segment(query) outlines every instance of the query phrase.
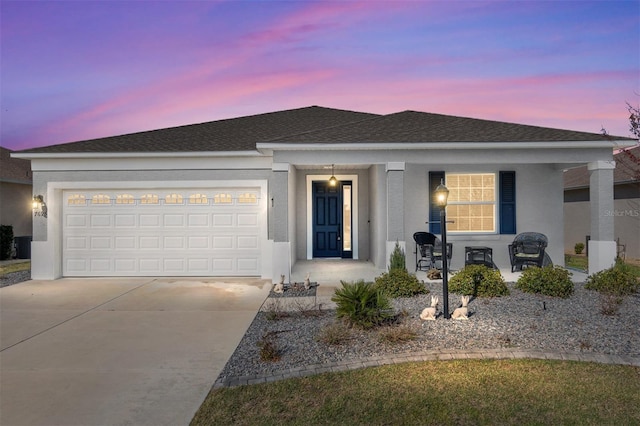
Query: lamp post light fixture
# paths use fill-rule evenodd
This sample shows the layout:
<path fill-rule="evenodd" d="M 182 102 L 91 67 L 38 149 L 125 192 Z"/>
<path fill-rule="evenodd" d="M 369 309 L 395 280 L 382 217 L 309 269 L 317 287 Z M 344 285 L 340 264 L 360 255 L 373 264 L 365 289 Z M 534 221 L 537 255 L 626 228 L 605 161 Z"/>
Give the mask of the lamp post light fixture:
<path fill-rule="evenodd" d="M 332 174 L 329 180 L 329 185 L 332 187 L 336 186 L 336 185 L 338 181 L 334 174 L 334 165 L 333 163 L 331 167 L 332 169 Z"/>
<path fill-rule="evenodd" d="M 435 191 L 435 202 L 437 206 L 441 208 L 440 215 L 442 242 L 442 266 L 443 288 L 443 301 L 444 319 L 450 319 L 450 316 L 448 304 L 448 274 L 446 230 L 446 209 L 449 192 L 448 188 L 444 184 L 442 179 Z"/>

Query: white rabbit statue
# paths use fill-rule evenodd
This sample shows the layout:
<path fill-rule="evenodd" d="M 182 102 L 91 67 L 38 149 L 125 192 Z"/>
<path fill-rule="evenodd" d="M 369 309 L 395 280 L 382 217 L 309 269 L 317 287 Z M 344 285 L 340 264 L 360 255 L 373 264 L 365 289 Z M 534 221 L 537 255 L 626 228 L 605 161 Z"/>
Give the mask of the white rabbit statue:
<path fill-rule="evenodd" d="M 306 277 L 304 281 L 304 286 L 305 290 L 309 290 L 310 286 L 311 288 L 310 277 L 310 273 L 307 273 Z"/>
<path fill-rule="evenodd" d="M 276 293 L 283 293 L 284 291 L 284 285 L 285 275 L 281 275 L 281 278 L 279 283 L 274 285 L 274 287 L 273 291 Z"/>
<path fill-rule="evenodd" d="M 469 300 L 469 296 L 462 296 L 461 298 L 462 306 L 458 308 L 455 309 L 451 317 L 454 319 L 463 320 L 467 320 L 468 318 L 468 307 L 467 307 Z"/>
<path fill-rule="evenodd" d="M 421 312 L 420 317 L 423 320 L 435 320 L 436 318 L 436 314 L 437 304 L 439 300 L 437 296 L 431 296 L 431 307 L 426 308 Z"/>

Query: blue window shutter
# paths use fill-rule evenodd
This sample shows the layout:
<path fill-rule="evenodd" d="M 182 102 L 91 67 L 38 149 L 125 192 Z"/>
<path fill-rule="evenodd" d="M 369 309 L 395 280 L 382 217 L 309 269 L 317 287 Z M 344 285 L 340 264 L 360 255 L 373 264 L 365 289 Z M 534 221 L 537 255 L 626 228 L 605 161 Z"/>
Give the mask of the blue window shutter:
<path fill-rule="evenodd" d="M 499 208 L 500 230 L 500 234 L 516 234 L 516 190 L 515 171 L 501 171 L 499 174 Z"/>
<path fill-rule="evenodd" d="M 435 172 L 429 172 L 429 232 L 436 234 L 441 234 L 440 217 L 440 208 L 434 204 L 434 194 L 437 187 L 445 177 L 445 172 L 441 171 L 437 171 Z"/>

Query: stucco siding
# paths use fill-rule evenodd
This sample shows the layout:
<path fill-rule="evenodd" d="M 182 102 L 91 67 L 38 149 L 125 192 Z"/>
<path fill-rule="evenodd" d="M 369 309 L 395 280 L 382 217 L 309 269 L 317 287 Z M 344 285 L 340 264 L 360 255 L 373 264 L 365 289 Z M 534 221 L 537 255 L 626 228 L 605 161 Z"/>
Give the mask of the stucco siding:
<path fill-rule="evenodd" d="M 541 232 L 549 238 L 548 252 L 555 264 L 564 265 L 563 248 L 562 171 L 550 165 L 471 165 L 462 164 L 439 167 L 409 164 L 405 171 L 405 234 L 407 238 L 407 257 L 413 259 L 415 248 L 412 237 L 416 231 L 428 231 L 429 210 L 428 175 L 430 171 L 435 171 L 471 173 L 509 171 L 516 171 L 516 207 L 517 233 L 529 231 Z M 452 269 L 458 269 L 464 266 L 464 254 L 465 246 L 487 246 L 493 249 L 494 262 L 501 268 L 509 268 L 508 244 L 512 242 L 516 234 L 482 234 L 468 235 L 447 233 L 447 241 L 453 243 Z"/>

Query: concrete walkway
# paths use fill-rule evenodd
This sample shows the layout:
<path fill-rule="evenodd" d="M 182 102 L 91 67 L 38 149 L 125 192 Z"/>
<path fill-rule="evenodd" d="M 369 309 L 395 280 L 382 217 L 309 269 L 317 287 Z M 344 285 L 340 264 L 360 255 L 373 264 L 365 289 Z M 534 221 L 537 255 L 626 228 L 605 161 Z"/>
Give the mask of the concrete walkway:
<path fill-rule="evenodd" d="M 218 280 L 213 278 L 203 279 L 134 278 L 130 279 L 63 279 L 52 281 L 30 281 L 0 289 L 0 425 L 187 425 L 206 396 L 216 378 L 235 349 L 267 295 L 271 283 L 253 279 Z"/>

